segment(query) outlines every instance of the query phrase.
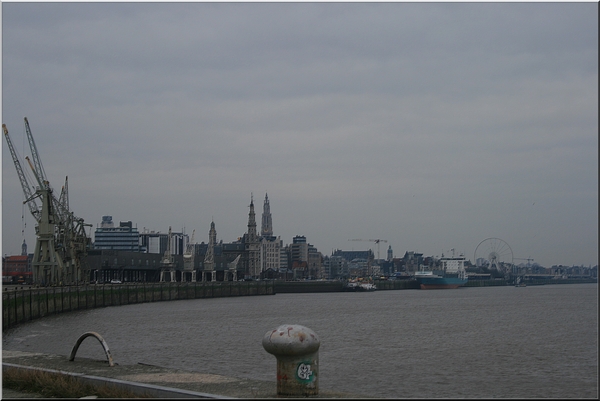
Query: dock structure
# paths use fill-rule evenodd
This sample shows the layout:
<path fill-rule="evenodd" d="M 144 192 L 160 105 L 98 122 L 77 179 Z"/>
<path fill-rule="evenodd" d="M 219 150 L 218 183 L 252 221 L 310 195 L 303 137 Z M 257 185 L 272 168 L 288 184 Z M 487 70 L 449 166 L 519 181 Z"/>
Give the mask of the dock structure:
<path fill-rule="evenodd" d="M 35 371 L 65 375 L 95 386 L 113 386 L 153 398 L 229 399 L 234 398 L 250 399 L 255 398 L 278 398 L 276 377 L 273 371 L 273 381 L 264 381 L 168 368 L 140 362 L 134 365 L 123 365 L 117 360 L 115 366 L 110 366 L 106 361 L 86 358 L 76 358 L 71 362 L 67 356 L 59 355 L 2 350 L 2 368 L 4 373 L 11 370 L 24 371 Z M 366 398 L 365 395 L 346 393 L 321 389 L 318 395 L 310 398 Z M 32 394 L 2 388 L 2 399 L 17 398 L 32 398 Z"/>

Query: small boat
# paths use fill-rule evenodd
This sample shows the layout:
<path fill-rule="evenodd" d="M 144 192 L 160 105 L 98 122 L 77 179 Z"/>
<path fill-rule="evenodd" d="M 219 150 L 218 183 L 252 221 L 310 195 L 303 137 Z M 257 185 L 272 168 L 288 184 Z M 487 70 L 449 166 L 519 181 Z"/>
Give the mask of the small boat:
<path fill-rule="evenodd" d="M 374 291 L 377 289 L 375 284 L 369 283 L 360 283 L 359 282 L 357 291 Z"/>
<path fill-rule="evenodd" d="M 344 289 L 346 291 L 357 291 L 358 285 L 358 283 L 356 282 L 349 282 L 345 284 Z"/>
<path fill-rule="evenodd" d="M 344 287 L 344 291 L 357 292 L 374 291 L 377 289 L 375 284 L 362 282 L 350 281 Z"/>

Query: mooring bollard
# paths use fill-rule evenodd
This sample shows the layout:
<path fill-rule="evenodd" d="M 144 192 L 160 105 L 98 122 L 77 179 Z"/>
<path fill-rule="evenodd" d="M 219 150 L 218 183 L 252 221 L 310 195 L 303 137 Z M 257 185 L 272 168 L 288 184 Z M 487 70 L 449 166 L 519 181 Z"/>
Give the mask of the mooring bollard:
<path fill-rule="evenodd" d="M 299 325 L 282 325 L 277 328 L 266 333 L 262 342 L 264 349 L 277 358 L 277 394 L 285 396 L 313 396 L 318 395 L 318 350 L 320 346 L 320 341 L 317 335 L 309 328 Z"/>

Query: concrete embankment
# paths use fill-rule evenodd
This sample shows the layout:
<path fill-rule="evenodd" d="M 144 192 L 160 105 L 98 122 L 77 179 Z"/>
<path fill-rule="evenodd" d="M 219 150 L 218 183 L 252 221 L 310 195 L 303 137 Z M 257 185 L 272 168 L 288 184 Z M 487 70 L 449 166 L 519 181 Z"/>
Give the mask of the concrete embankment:
<path fill-rule="evenodd" d="M 14 287 L 10 290 L 6 286 L 2 292 L 2 317 L 3 331 L 17 324 L 29 321 L 46 316 L 65 312 L 111 306 L 118 306 L 138 303 L 207 298 L 264 295 L 275 295 L 274 281 L 243 282 L 202 282 L 188 283 L 176 282 L 117 284 L 95 284 L 75 286 L 51 287 Z"/>
<path fill-rule="evenodd" d="M 82 358 L 76 358 L 72 361 L 66 356 L 14 351 L 3 351 L 3 370 L 14 369 L 28 370 L 32 369 L 71 376 L 95 386 L 108 385 L 126 389 L 141 395 L 145 395 L 155 398 L 283 398 L 277 395 L 276 371 L 274 363 L 273 370 L 273 381 L 262 381 L 218 375 L 187 371 L 145 364 L 127 365 L 121 365 L 117 362 L 115 366 L 110 367 L 106 360 L 97 360 Z M 316 398 L 365 398 L 365 395 L 350 394 L 325 390 L 321 389 Z M 26 394 L 13 391 L 3 391 L 2 399 L 13 398 L 32 398 L 36 395 Z"/>
<path fill-rule="evenodd" d="M 2 317 L 3 331 L 16 325 L 53 314 L 101 307 L 125 305 L 139 303 L 206 298 L 264 295 L 274 295 L 278 293 L 301 293 L 342 292 L 346 283 L 342 281 L 290 281 L 266 280 L 265 281 L 225 282 L 187 282 L 107 284 L 54 287 L 6 286 L 2 292 Z M 374 280 L 377 290 L 391 290 L 418 289 L 420 285 L 414 280 Z M 584 280 L 564 279 L 526 281 L 527 285 L 592 283 L 597 283 L 597 279 Z M 504 286 L 508 284 L 503 278 L 499 280 L 469 280 L 465 287 Z"/>
<path fill-rule="evenodd" d="M 331 292 L 339 292 L 344 291 L 345 282 L 336 280 L 334 281 L 314 281 L 309 280 L 305 281 L 275 281 L 275 293 L 308 293 Z M 391 290 L 414 289 L 420 288 L 415 280 L 375 280 L 374 282 L 378 290 Z"/>

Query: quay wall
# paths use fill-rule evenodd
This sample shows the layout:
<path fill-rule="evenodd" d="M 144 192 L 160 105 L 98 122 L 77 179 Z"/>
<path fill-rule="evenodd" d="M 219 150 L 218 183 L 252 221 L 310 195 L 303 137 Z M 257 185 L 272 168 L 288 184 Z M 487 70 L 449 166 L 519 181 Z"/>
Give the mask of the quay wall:
<path fill-rule="evenodd" d="M 275 286 L 273 281 L 258 281 L 252 282 L 232 281 L 230 282 L 178 282 L 115 284 L 95 284 L 76 286 L 50 287 L 33 287 L 10 290 L 6 287 L 2 294 L 2 330 L 8 329 L 18 324 L 54 314 L 79 310 L 151 302 L 205 298 L 260 295 L 275 295 Z"/>
<path fill-rule="evenodd" d="M 485 280 L 468 280 L 464 287 L 478 287 L 499 286 L 504 286 L 508 285 L 507 281 L 504 279 L 492 280 L 489 279 Z"/>
<path fill-rule="evenodd" d="M 309 293 L 332 292 L 342 292 L 345 283 L 342 281 L 318 281 L 310 280 L 308 281 L 275 281 L 275 293 Z"/>
<path fill-rule="evenodd" d="M 275 281 L 275 293 L 306 293 L 329 292 L 340 292 L 344 291 L 345 281 L 333 280 L 335 281 L 320 281 L 309 280 L 305 281 Z M 418 289 L 419 285 L 413 280 L 373 280 L 378 290 L 390 290 L 413 289 Z"/>
<path fill-rule="evenodd" d="M 599 281 L 595 278 L 585 279 L 581 279 L 577 278 L 571 279 L 567 278 L 563 279 L 545 279 L 523 280 L 523 281 L 527 286 L 540 285 L 564 284 L 571 284 L 592 283 L 596 283 Z"/>
<path fill-rule="evenodd" d="M 150 302 L 221 297 L 264 295 L 274 295 L 278 293 L 299 293 L 340 292 L 344 290 L 345 281 L 287 281 L 267 280 L 263 281 L 198 282 L 129 283 L 121 284 L 94 284 L 78 286 L 50 287 L 23 287 L 7 291 L 11 286 L 2 291 L 2 330 L 8 329 L 18 324 L 54 314 L 86 309 Z M 415 280 L 374 280 L 377 290 L 393 290 L 418 289 L 419 286 Z M 526 281 L 526 285 L 597 283 L 597 279 L 550 279 Z M 503 280 L 469 280 L 465 287 L 505 286 L 510 284 Z"/>

